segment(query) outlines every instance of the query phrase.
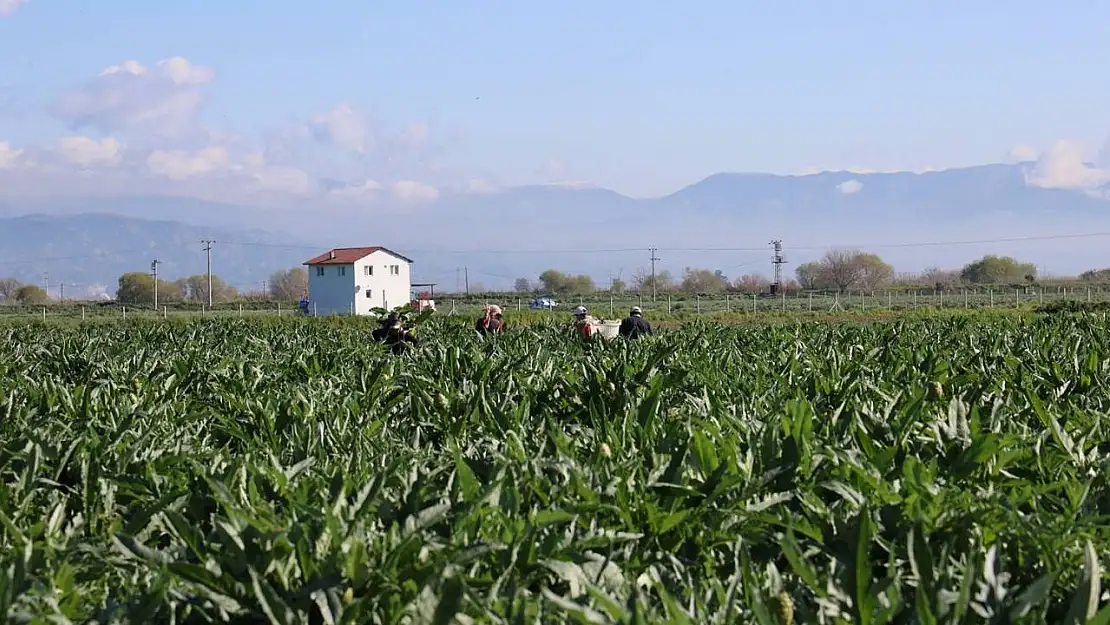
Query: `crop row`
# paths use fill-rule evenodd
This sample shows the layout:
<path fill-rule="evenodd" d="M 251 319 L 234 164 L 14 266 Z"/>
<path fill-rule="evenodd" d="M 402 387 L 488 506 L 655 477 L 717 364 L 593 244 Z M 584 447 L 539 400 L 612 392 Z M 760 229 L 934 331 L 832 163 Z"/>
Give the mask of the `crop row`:
<path fill-rule="evenodd" d="M 11 622 L 318 622 L 663 622 L 674 623 L 1103 622 L 1110 620 L 1102 585 L 1109 537 L 1110 348 L 1104 315 L 1058 315 L 906 320 L 874 325 L 815 323 L 723 328 L 698 321 L 643 340 L 584 343 L 558 325 L 539 323 L 488 341 L 461 331 L 462 321 L 437 320 L 416 329 L 424 340 L 417 350 L 396 358 L 373 344 L 363 320 L 182 320 L 76 325 L 17 324 L 0 327 L 0 607 Z"/>

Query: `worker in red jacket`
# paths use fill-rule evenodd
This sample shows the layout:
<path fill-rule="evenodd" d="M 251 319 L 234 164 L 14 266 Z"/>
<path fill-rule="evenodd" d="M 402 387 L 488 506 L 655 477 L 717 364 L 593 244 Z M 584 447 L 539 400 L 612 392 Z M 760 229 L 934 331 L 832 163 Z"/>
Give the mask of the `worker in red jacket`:
<path fill-rule="evenodd" d="M 587 308 L 583 306 L 578 306 L 573 313 L 575 320 L 575 327 L 580 336 L 586 338 L 590 338 L 597 334 L 597 326 L 598 320 L 589 314 Z"/>

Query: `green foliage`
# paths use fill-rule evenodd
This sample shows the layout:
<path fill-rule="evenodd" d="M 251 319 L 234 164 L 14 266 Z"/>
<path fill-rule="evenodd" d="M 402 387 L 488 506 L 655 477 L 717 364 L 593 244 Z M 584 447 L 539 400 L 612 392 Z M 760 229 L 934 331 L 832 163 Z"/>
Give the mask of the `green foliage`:
<path fill-rule="evenodd" d="M 590 293 L 596 290 L 592 277 L 585 275 L 571 275 L 549 268 L 538 277 L 542 287 L 547 293 L 560 295 Z"/>
<path fill-rule="evenodd" d="M 1035 280 L 1037 273 L 1036 267 L 1033 263 L 1021 262 L 1009 256 L 986 255 L 981 259 L 966 265 L 961 272 L 961 277 L 965 282 L 981 284 L 1012 284 L 1030 282 Z"/>
<path fill-rule="evenodd" d="M 47 292 L 42 288 L 35 285 L 22 285 L 15 289 L 13 298 L 17 303 L 25 305 L 45 304 L 49 299 Z"/>
<path fill-rule="evenodd" d="M 154 300 L 154 290 L 155 280 L 151 274 L 140 272 L 129 272 L 121 275 L 118 280 L 118 286 L 116 296 L 119 302 L 129 304 L 152 304 Z M 158 296 L 159 302 L 181 301 L 183 295 L 181 284 L 158 280 Z"/>
<path fill-rule="evenodd" d="M 0 611 L 9 622 L 550 623 L 1107 623 L 1105 555 L 1110 536 L 1107 456 L 1110 396 L 1110 345 L 1104 316 L 985 316 L 918 318 L 883 324 L 796 323 L 736 328 L 695 322 L 648 340 L 593 343 L 571 340 L 567 323 L 538 323 L 483 341 L 470 330 L 472 319 L 431 316 L 420 328 L 422 347 L 398 359 L 366 340 L 372 318 L 322 318 L 121 322 L 62 326 L 33 323 L 0 327 Z"/>

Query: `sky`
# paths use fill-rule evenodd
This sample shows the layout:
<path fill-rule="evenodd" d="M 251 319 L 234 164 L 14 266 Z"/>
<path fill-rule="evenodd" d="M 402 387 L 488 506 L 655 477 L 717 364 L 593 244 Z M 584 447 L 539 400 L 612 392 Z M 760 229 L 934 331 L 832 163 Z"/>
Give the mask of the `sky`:
<path fill-rule="evenodd" d="M 0 0 L 0 170 L 21 173 L 5 182 L 11 193 L 73 193 L 198 188 L 235 200 L 322 197 L 354 204 L 386 196 L 405 201 L 431 201 L 447 190 L 476 191 L 521 184 L 594 184 L 636 197 L 662 196 L 720 171 L 791 173 L 845 169 L 864 171 L 922 170 L 1036 158 L 1043 186 L 1089 186 L 1109 180 L 1110 82 L 1100 78 L 1099 65 L 1110 56 L 1110 3 L 1092 1 L 973 3 L 865 0 L 854 2 L 705 0 L 691 3 L 595 2 L 357 2 L 341 0 L 310 4 L 285 0 L 170 3 L 129 1 Z"/>

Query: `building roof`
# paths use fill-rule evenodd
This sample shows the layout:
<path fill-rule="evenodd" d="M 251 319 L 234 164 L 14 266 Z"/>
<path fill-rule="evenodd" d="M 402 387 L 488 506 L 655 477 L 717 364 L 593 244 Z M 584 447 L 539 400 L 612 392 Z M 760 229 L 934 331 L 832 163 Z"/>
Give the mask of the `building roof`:
<path fill-rule="evenodd" d="M 305 265 L 320 265 L 351 264 L 375 252 L 382 251 L 410 263 L 415 262 L 410 259 L 384 247 L 377 246 L 361 247 L 335 248 L 308 260 L 303 263 Z"/>

